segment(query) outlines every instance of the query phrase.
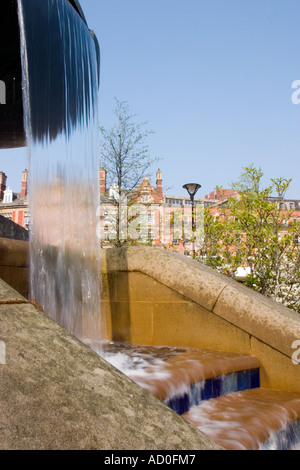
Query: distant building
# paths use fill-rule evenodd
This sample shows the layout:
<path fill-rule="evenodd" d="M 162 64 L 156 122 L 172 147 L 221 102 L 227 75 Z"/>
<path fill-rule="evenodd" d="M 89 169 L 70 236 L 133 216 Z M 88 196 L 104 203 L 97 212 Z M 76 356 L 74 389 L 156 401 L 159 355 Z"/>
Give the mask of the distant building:
<path fill-rule="evenodd" d="M 212 191 L 212 192 L 205 196 L 205 200 L 216 201 L 220 201 L 233 196 L 236 194 L 236 191 L 231 189 L 219 189 Z"/>
<path fill-rule="evenodd" d="M 28 200 L 27 181 L 28 173 L 26 169 L 22 173 L 21 190 L 19 193 L 15 193 L 12 189 L 6 186 L 7 181 L 7 177 L 4 172 L 0 172 L 0 214 L 10 220 L 27 229 L 29 228 L 30 220 L 30 214 L 28 204 Z"/>
<path fill-rule="evenodd" d="M 163 190 L 162 173 L 159 168 L 156 173 L 156 186 L 152 185 L 147 175 L 145 175 L 138 187 L 133 191 L 124 190 L 120 213 L 120 224 L 117 220 L 120 197 L 117 185 L 113 185 L 107 188 L 105 168 L 101 168 L 99 172 L 101 203 L 100 226 L 100 238 L 103 246 L 111 246 L 116 236 L 116 229 L 120 233 L 123 240 L 127 239 L 133 242 L 144 243 L 154 245 L 162 245 L 169 249 L 188 254 L 192 247 L 191 240 L 192 218 L 191 201 L 189 197 L 182 196 L 164 195 Z M 211 200 L 203 198 L 195 198 L 195 206 L 205 206 L 215 204 L 215 200 Z"/>
<path fill-rule="evenodd" d="M 152 184 L 149 178 L 146 174 L 138 187 L 131 191 L 125 189 L 122 195 L 122 215 L 120 219 L 122 226 L 122 236 L 134 242 L 165 246 L 166 248 L 189 254 L 192 248 L 192 220 L 191 201 L 189 197 L 163 194 L 163 186 L 162 173 L 159 168 L 156 173 L 156 185 Z M 117 216 L 120 197 L 119 190 L 116 184 L 107 188 L 107 174 L 105 168 L 99 168 L 100 207 L 97 232 L 103 246 L 111 247 L 117 228 Z M 28 173 L 25 169 L 22 173 L 21 192 L 15 193 L 7 184 L 7 177 L 4 172 L 0 171 L 0 215 L 28 229 L 30 224 L 30 214 L 28 196 Z M 194 216 L 199 228 L 203 214 L 203 208 L 208 207 L 217 215 L 221 208 L 226 206 L 229 198 L 238 194 L 232 189 L 218 189 L 201 198 L 195 198 L 195 211 Z M 293 210 L 292 219 L 300 219 L 300 199 L 289 199 L 269 198 L 274 202 L 278 201 L 278 206 L 283 213 Z M 286 228 L 291 221 L 286 220 Z"/>

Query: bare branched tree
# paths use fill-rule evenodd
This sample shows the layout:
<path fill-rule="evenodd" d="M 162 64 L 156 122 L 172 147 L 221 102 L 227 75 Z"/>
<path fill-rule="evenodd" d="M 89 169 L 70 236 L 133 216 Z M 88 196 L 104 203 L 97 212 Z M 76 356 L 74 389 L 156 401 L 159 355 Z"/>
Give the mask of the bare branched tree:
<path fill-rule="evenodd" d="M 129 197 L 132 193 L 139 185 L 146 172 L 158 158 L 150 158 L 148 146 L 146 144 L 147 137 L 154 132 L 144 129 L 145 123 L 134 123 L 135 115 L 131 114 L 127 103 L 115 99 L 116 103 L 114 112 L 116 119 L 114 126 L 108 130 L 102 127 L 100 128 L 102 137 L 101 148 L 101 158 L 100 165 L 105 168 L 107 175 L 107 180 L 108 184 L 115 184 L 117 190 L 115 193 L 115 204 L 117 208 L 117 235 L 115 243 L 119 247 L 122 243 L 119 236 L 120 219 L 121 215 L 120 210 L 120 205 L 124 199 Z"/>

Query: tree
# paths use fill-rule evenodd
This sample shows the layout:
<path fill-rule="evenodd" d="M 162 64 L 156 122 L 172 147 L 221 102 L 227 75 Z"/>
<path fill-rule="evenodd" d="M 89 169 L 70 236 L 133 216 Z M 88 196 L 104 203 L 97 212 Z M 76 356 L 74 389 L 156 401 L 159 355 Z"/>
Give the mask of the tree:
<path fill-rule="evenodd" d="M 120 246 L 124 243 L 124 239 L 120 235 L 120 228 L 122 224 L 122 206 L 127 199 L 138 186 L 147 170 L 158 159 L 150 157 L 146 139 L 153 132 L 144 129 L 145 123 L 140 123 L 136 124 L 133 120 L 135 116 L 131 114 L 127 103 L 115 99 L 116 103 L 114 112 L 116 119 L 116 123 L 111 129 L 107 130 L 102 127 L 100 129 L 103 140 L 101 146 L 101 165 L 107 170 L 108 184 L 116 184 L 116 190 L 114 198 L 114 202 L 116 211 L 116 237 L 114 241 L 116 246 Z"/>
<path fill-rule="evenodd" d="M 300 312 L 300 251 L 299 247 L 300 233 L 300 222 L 293 217 L 294 209 L 282 211 L 283 200 L 291 181 L 285 178 L 272 179 L 270 185 L 266 187 L 261 187 L 263 172 L 252 165 L 244 169 L 239 180 L 232 185 L 236 193 L 217 209 L 207 208 L 205 214 L 205 242 L 198 257 L 212 267 L 235 278 L 239 269 L 244 268 L 247 273 L 243 280 L 246 285 Z M 272 197 L 275 191 L 276 197 Z"/>

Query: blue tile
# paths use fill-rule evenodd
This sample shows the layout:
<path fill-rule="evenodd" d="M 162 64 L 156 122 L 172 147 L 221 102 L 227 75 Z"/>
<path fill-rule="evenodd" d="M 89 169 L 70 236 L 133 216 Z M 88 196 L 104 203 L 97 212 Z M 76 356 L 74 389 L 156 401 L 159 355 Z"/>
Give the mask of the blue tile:
<path fill-rule="evenodd" d="M 196 406 L 203 400 L 208 400 L 212 398 L 216 398 L 222 395 L 251 388 L 256 388 L 260 386 L 259 373 L 259 369 L 252 369 L 231 373 L 224 376 L 213 377 L 191 385 L 188 391 L 184 392 L 181 396 L 176 396 L 164 401 L 166 405 L 179 414 L 182 414 L 188 411 L 192 406 Z"/>
<path fill-rule="evenodd" d="M 297 426 L 297 430 L 299 438 L 300 441 L 300 419 L 296 421 Z"/>
<path fill-rule="evenodd" d="M 243 371 L 240 371 L 237 373 L 238 391 L 246 390 L 250 388 L 251 388 L 250 374 L 248 369 Z"/>
<path fill-rule="evenodd" d="M 296 447 L 295 446 L 300 444 L 300 420 L 291 423 L 285 427 L 274 433 L 272 432 L 270 436 L 260 448 L 262 450 L 290 450 Z"/>
<path fill-rule="evenodd" d="M 226 375 L 224 381 L 224 393 L 228 394 L 229 393 L 235 392 L 238 390 L 237 377 L 237 373 L 235 372 Z"/>
<path fill-rule="evenodd" d="M 189 394 L 185 393 L 181 396 L 176 396 L 165 401 L 165 404 L 174 411 L 179 414 L 182 414 L 186 412 L 190 409 L 190 401 Z"/>
<path fill-rule="evenodd" d="M 213 395 L 212 388 L 212 380 L 210 379 L 206 379 L 205 382 L 204 386 L 201 392 L 201 399 L 204 400 L 211 399 Z"/>
<path fill-rule="evenodd" d="M 297 423 L 295 422 L 289 425 L 285 428 L 280 430 L 276 435 L 276 450 L 289 450 L 299 442 L 298 440 Z"/>
<path fill-rule="evenodd" d="M 192 384 L 190 391 L 190 407 L 199 405 L 201 398 L 202 390 L 204 386 L 204 382 L 197 382 L 199 383 Z"/>
<path fill-rule="evenodd" d="M 259 388 L 260 386 L 260 373 L 259 369 L 251 369 L 250 372 L 250 388 Z"/>
<path fill-rule="evenodd" d="M 212 397 L 215 398 L 220 396 L 224 394 L 224 381 L 222 376 L 218 376 L 220 377 L 215 377 L 211 379 L 212 381 Z"/>

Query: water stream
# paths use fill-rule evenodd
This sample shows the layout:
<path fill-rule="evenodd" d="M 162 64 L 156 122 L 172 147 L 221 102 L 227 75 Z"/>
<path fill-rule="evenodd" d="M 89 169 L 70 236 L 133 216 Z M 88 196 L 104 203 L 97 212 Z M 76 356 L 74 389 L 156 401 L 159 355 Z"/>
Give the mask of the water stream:
<path fill-rule="evenodd" d="M 100 342 L 99 242 L 96 233 L 96 211 L 99 199 L 98 164 L 98 86 L 97 53 L 94 41 L 84 21 L 67 0 L 18 0 L 18 9 L 21 38 L 21 50 L 23 77 L 23 96 L 27 145 L 29 158 L 29 184 L 31 223 L 30 254 L 31 260 L 30 280 L 31 298 L 52 318 L 77 337 L 98 351 Z"/>
<path fill-rule="evenodd" d="M 300 394 L 260 388 L 259 371 L 260 364 L 253 356 L 210 350 L 195 350 L 187 348 L 177 348 L 133 345 L 114 343 L 107 343 L 104 347 L 103 352 L 105 359 L 188 421 L 213 439 L 227 450 L 296 450 L 300 448 Z"/>

